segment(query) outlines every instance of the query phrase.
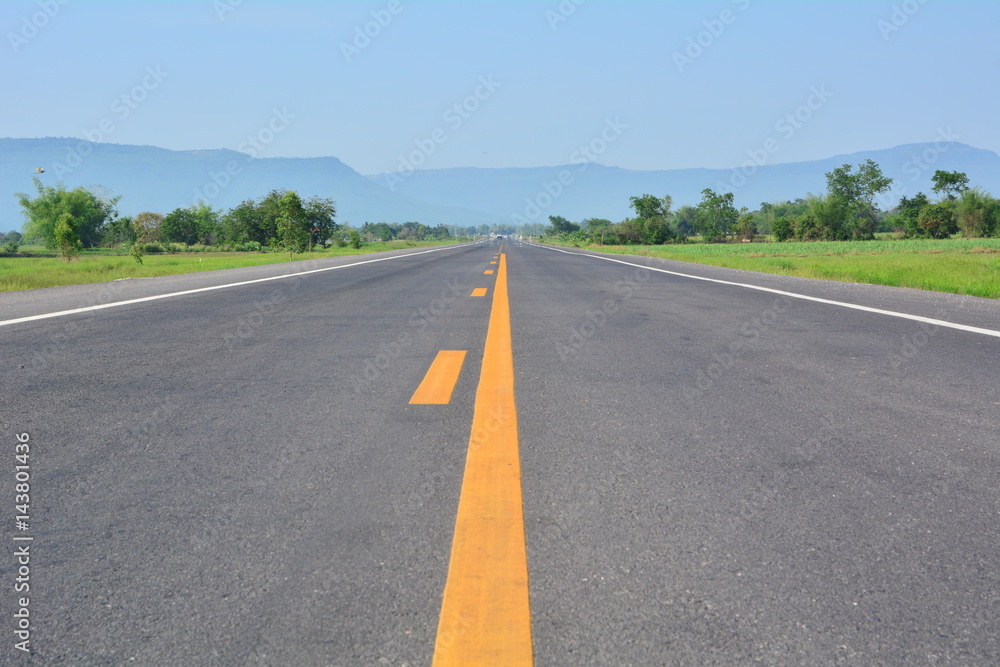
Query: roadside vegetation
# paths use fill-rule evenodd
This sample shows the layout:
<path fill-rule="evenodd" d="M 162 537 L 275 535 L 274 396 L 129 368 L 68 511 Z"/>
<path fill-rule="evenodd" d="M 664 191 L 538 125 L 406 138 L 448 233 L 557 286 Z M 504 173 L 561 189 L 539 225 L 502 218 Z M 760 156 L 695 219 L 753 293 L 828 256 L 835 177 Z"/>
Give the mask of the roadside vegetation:
<path fill-rule="evenodd" d="M 827 174 L 827 193 L 789 201 L 762 204 L 755 210 L 735 208 L 732 193 L 720 194 L 705 188 L 700 204 L 672 210 L 672 198 L 646 194 L 629 199 L 636 216 L 617 223 L 601 219 L 588 219 L 575 224 L 559 216 L 549 216 L 550 225 L 540 236 L 545 242 L 772 273 L 914 288 L 1000 298 L 1000 201 L 978 187 L 970 187 L 966 173 L 937 171 L 933 177 L 935 201 L 920 192 L 884 210 L 882 200 L 892 183 L 870 159 L 856 169 L 847 164 Z"/>
<path fill-rule="evenodd" d="M 698 243 L 656 246 L 583 244 L 563 241 L 558 245 L 585 247 L 605 252 L 645 256 L 769 273 L 842 281 L 905 287 L 1000 299 L 1000 238 L 989 239 L 905 240 L 885 240 L 838 242 L 803 242 L 736 244 L 706 244 Z"/>
<path fill-rule="evenodd" d="M 7 291 L 214 270 L 305 259 L 360 254 L 400 248 L 438 245 L 465 240 L 464 234 L 478 230 L 428 226 L 418 222 L 392 223 L 366 223 L 357 229 L 337 222 L 335 201 L 320 197 L 302 198 L 296 191 L 274 190 L 258 200 L 248 200 L 225 212 L 202 203 L 163 214 L 149 211 L 132 216 L 120 216 L 116 209 L 119 198 L 102 190 L 45 185 L 35 177 L 36 195 L 17 194 L 26 220 L 22 231 L 0 234 L 0 291 Z"/>

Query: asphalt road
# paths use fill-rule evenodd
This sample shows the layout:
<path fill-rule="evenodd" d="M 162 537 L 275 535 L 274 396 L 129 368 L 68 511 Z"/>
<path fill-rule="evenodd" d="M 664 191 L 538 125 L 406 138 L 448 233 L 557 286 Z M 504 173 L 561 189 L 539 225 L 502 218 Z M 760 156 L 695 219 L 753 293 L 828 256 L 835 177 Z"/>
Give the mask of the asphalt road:
<path fill-rule="evenodd" d="M 621 256 L 614 261 L 507 240 L 503 244 L 513 355 L 533 652 L 536 665 L 863 664 L 991 665 L 1000 663 L 1000 361 L 1000 303 L 983 299 L 781 277 Z M 5 664 L 296 665 L 430 665 L 435 647 L 496 281 L 497 242 L 442 249 L 0 295 L 3 390 L 0 394 L 0 490 L 6 555 L 0 569 L 0 658 Z M 440 349 L 468 351 L 448 404 L 411 406 L 410 399 Z M 17 433 L 30 439 L 30 514 L 26 531 L 15 527 Z M 15 648 L 22 597 L 28 597 L 31 657 Z M 970 331 L 829 303 L 838 302 L 977 327 Z M 128 305 L 8 324 L 10 320 L 128 300 Z M 28 592 L 14 592 L 23 567 L 31 569 Z M 27 545 L 31 563 L 19 565 L 17 551 Z"/>

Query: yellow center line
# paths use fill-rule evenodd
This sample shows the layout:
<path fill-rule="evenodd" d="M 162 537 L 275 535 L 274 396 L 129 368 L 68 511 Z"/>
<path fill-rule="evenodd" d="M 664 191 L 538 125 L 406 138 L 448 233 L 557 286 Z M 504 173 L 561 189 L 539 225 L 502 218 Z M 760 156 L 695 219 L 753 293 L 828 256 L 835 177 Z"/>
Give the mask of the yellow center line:
<path fill-rule="evenodd" d="M 485 297 L 489 288 L 474 288 L 474 289 L 470 296 L 473 297 Z"/>
<path fill-rule="evenodd" d="M 505 256 L 501 255 L 491 312 L 452 549 L 435 646 L 434 667 L 488 665 L 533 665 L 526 545 L 524 527 L 508 293 Z"/>
<path fill-rule="evenodd" d="M 490 269 L 491 270 L 487 270 L 483 273 L 486 275 L 492 275 L 494 272 L 494 270 Z"/>
<path fill-rule="evenodd" d="M 409 404 L 427 404 L 441 405 L 450 403 L 451 395 L 459 377 L 466 354 L 466 350 L 440 350 L 432 363 L 423 380 L 410 399 Z"/>

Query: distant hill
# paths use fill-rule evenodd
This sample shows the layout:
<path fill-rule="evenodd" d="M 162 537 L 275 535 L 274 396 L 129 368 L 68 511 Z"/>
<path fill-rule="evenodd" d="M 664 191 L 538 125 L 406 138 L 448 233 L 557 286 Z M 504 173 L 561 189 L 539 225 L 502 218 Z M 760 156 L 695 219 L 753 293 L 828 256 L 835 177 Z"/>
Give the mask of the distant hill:
<path fill-rule="evenodd" d="M 405 222 L 414 220 L 432 226 L 439 224 L 466 226 L 497 223 L 496 216 L 473 210 L 418 201 L 402 194 L 395 194 L 334 158 L 253 158 L 239 152 L 224 149 L 175 151 L 155 147 L 83 142 L 74 138 L 0 139 L 0 231 L 20 230 L 24 219 L 13 193 L 21 192 L 35 194 L 32 179 L 36 167 L 43 167 L 42 182 L 53 185 L 60 180 L 68 187 L 99 185 L 122 197 L 118 209 L 125 216 L 148 210 L 165 214 L 201 198 L 217 209 L 228 209 L 247 199 L 260 198 L 275 188 L 292 189 L 305 197 L 316 195 L 336 200 L 338 221 L 359 226 L 367 221 Z"/>
<path fill-rule="evenodd" d="M 966 172 L 972 185 L 980 186 L 1000 197 L 1000 154 L 962 144 L 941 142 L 898 146 L 894 148 L 842 155 L 815 161 L 766 165 L 746 170 L 748 176 L 734 170 L 692 169 L 653 171 L 635 171 L 595 164 L 576 164 L 538 168 L 506 169 L 449 169 L 417 171 L 404 178 L 389 173 L 369 176 L 373 181 L 394 187 L 395 192 L 425 201 L 487 210 L 509 221 L 514 217 L 529 218 L 537 212 L 537 220 L 546 221 L 549 215 L 560 215 L 574 222 L 587 218 L 605 218 L 616 222 L 630 216 L 629 197 L 648 193 L 658 196 L 671 195 L 674 207 L 698 204 L 703 189 L 734 193 L 736 205 L 756 209 L 761 203 L 795 199 L 811 193 L 820 194 L 826 191 L 825 174 L 844 164 L 856 165 L 872 158 L 894 182 L 893 191 L 882 207 L 894 206 L 902 195 L 911 196 L 921 191 L 931 196 L 932 179 L 935 169 Z"/>
<path fill-rule="evenodd" d="M 690 169 L 655 171 L 634 171 L 592 163 L 538 168 L 417 170 L 408 176 L 394 174 L 361 175 L 335 157 L 313 158 L 252 158 L 240 152 L 222 149 L 175 151 L 149 146 L 91 144 L 74 138 L 0 139 L 0 232 L 21 228 L 24 220 L 13 193 L 33 193 L 32 175 L 36 167 L 44 167 L 43 182 L 53 184 L 60 180 L 68 187 L 101 185 L 122 198 L 118 210 L 127 215 L 145 211 L 165 213 L 203 199 L 218 209 L 228 209 L 249 198 L 259 198 L 276 188 L 294 189 L 306 197 L 317 195 L 336 200 L 339 221 L 356 225 L 380 221 L 467 226 L 526 220 L 545 222 L 550 214 L 577 221 L 593 216 L 618 221 L 630 216 L 629 197 L 645 194 L 672 195 L 674 207 L 699 202 L 703 188 L 734 193 L 737 206 L 758 207 L 761 202 L 797 198 L 826 190 L 825 173 L 843 164 L 855 165 L 871 157 L 894 182 L 894 190 L 882 205 L 891 206 L 904 194 L 931 193 L 931 177 L 936 169 L 966 172 L 971 182 L 1000 197 L 1000 154 L 959 143 L 915 144 L 832 157 L 822 160 L 747 168 L 747 176 L 732 170 Z"/>

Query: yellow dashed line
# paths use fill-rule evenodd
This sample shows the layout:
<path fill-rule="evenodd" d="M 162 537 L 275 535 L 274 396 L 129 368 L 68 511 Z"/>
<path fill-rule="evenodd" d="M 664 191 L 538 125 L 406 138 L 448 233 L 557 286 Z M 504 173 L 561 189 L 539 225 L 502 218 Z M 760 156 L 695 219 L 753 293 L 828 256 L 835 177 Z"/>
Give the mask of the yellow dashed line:
<path fill-rule="evenodd" d="M 433 665 L 437 667 L 504 666 L 529 666 L 533 664 L 527 562 L 524 528 L 508 294 L 506 282 L 505 257 L 501 256 L 490 318 L 449 567 L 436 640 Z"/>
<path fill-rule="evenodd" d="M 466 354 L 466 350 L 440 350 L 423 379 L 408 403 L 413 404 L 449 404 L 455 384 L 459 377 Z"/>

